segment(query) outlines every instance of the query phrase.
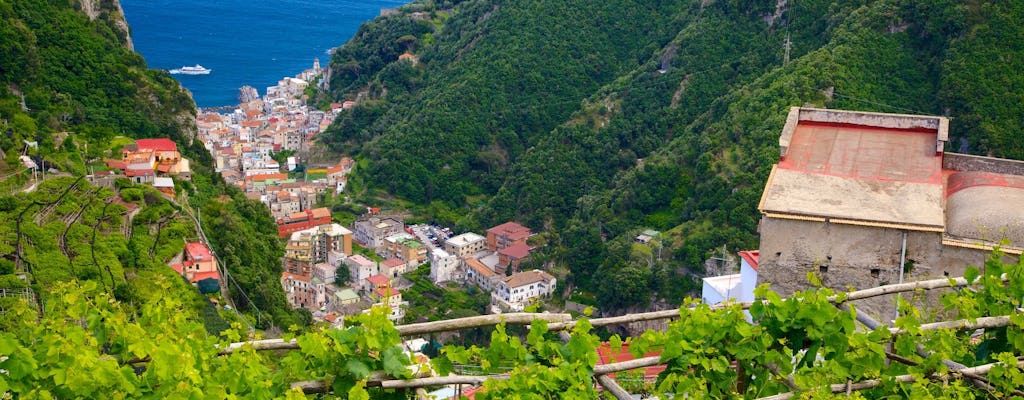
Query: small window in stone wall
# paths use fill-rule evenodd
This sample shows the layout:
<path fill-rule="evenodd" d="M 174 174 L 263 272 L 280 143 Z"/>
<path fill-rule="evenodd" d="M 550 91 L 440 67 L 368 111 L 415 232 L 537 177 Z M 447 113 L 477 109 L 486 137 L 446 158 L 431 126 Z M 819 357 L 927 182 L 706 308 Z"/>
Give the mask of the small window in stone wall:
<path fill-rule="evenodd" d="M 880 269 L 878 268 L 874 268 L 870 270 L 871 277 L 874 278 L 879 278 L 880 274 Z"/>
<path fill-rule="evenodd" d="M 821 274 L 827 273 L 829 266 L 827 265 L 819 265 L 819 273 L 823 273 Z"/>

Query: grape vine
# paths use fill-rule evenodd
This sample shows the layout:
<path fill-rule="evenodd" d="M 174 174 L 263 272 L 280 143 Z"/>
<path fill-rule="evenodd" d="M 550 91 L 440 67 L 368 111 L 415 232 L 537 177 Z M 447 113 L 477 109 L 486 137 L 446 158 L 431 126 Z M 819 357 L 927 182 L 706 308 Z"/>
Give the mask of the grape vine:
<path fill-rule="evenodd" d="M 1021 398 L 1024 385 L 1024 263 L 1003 264 L 997 251 L 982 268 L 969 268 L 965 277 L 889 286 L 848 293 L 817 286 L 784 299 L 762 286 L 754 303 L 711 306 L 690 301 L 677 311 L 624 316 L 638 320 L 672 318 L 665 331 L 652 331 L 625 340 L 613 335 L 607 342 L 615 353 L 627 343 L 636 359 L 599 365 L 596 349 L 603 343 L 592 328 L 625 321 L 624 317 L 587 319 L 558 314 L 517 314 L 394 326 L 381 309 L 347 318 L 345 329 L 322 328 L 269 341 L 242 340 L 246 330 L 238 325 L 218 336 L 208 335 L 201 324 L 176 312 L 183 304 L 172 296 L 157 297 L 131 312 L 93 282 L 57 284 L 49 295 L 48 311 L 42 319 L 28 318 L 14 331 L 0 333 L 0 391 L 21 398 L 302 398 L 314 394 L 328 398 L 372 399 L 407 399 L 417 389 L 458 383 L 484 386 L 478 399 L 623 398 L 627 392 L 610 374 L 627 377 L 631 371 L 660 364 L 666 367 L 653 383 L 625 386 L 666 397 L 776 399 L 842 396 L 869 398 Z M 404 335 L 495 325 L 488 347 L 447 346 L 430 362 L 413 359 L 402 345 Z M 890 327 L 858 313 L 853 300 L 900 292 L 899 316 Z M 940 309 L 923 308 L 926 291 L 941 288 Z M 457 365 L 478 365 L 477 375 L 453 374 Z M 512 334 L 509 325 L 529 324 L 524 335 Z"/>

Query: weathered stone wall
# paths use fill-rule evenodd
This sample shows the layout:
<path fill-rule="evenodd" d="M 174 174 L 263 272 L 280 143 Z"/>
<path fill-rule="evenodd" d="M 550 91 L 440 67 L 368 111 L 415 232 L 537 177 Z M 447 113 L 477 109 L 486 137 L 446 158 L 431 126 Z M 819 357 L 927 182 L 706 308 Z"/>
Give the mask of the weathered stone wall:
<path fill-rule="evenodd" d="M 943 169 L 959 171 L 971 171 L 1018 175 L 1024 176 L 1024 161 L 1011 160 L 954 153 L 943 153 Z"/>
<path fill-rule="evenodd" d="M 769 283 L 776 292 L 787 295 L 810 286 L 806 278 L 808 272 L 814 272 L 821 278 L 823 285 L 837 290 L 862 289 L 899 282 L 900 254 L 904 230 L 762 217 L 758 283 Z M 908 231 L 906 255 L 908 269 L 904 276 L 904 282 L 952 276 L 961 276 L 968 265 L 982 266 L 990 252 L 942 245 L 942 233 Z M 892 319 L 894 298 L 888 296 L 857 302 L 858 309 L 885 320 Z"/>

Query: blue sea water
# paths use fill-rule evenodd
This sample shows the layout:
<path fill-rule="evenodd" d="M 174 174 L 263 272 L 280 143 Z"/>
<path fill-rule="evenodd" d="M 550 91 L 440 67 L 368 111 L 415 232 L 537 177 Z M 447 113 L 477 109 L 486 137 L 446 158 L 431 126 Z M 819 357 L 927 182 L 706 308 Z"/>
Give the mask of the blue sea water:
<path fill-rule="evenodd" d="M 266 88 L 286 76 L 293 76 L 311 66 L 317 57 L 325 68 L 329 59 L 327 51 L 348 41 L 362 23 L 377 16 L 382 8 L 392 8 L 405 4 L 406 0 L 121 0 L 132 34 L 135 49 L 143 55 L 150 68 L 171 69 L 199 64 L 213 71 L 208 75 L 173 75 L 192 92 L 198 107 L 211 107 L 237 104 L 238 88 L 244 85 L 254 86 L 264 95 Z"/>

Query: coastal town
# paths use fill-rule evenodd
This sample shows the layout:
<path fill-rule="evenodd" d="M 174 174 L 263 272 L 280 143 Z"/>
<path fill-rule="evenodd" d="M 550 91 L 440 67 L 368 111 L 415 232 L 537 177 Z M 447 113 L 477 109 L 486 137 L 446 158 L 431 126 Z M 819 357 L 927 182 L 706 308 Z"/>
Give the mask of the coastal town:
<path fill-rule="evenodd" d="M 375 306 L 388 307 L 391 320 L 402 322 L 409 304 L 401 295 L 413 284 L 402 276 L 426 263 L 430 265 L 430 281 L 445 289 L 451 283 L 474 286 L 490 294 L 490 311 L 496 313 L 522 311 L 534 301 L 548 297 L 554 292 L 558 280 L 550 274 L 537 270 L 520 270 L 520 264 L 529 257 L 533 249 L 527 242 L 533 233 L 529 228 L 512 221 L 494 227 L 481 234 L 470 232 L 453 235 L 450 229 L 424 224 L 407 226 L 401 216 L 380 215 L 379 209 L 371 208 L 349 227 L 334 222 L 330 208 L 317 207 L 325 196 L 338 196 L 344 192 L 348 176 L 356 166 L 354 160 L 345 156 L 325 168 L 309 168 L 299 155 L 306 154 L 317 137 L 334 119 L 354 106 L 353 101 L 331 104 L 330 110 L 322 111 L 309 107 L 305 91 L 312 82 L 319 82 L 325 73 L 318 60 L 311 67 L 294 77 L 286 77 L 260 95 L 257 89 L 248 86 L 240 89 L 239 105 L 228 113 L 202 112 L 197 117 L 198 139 L 212 155 L 218 173 L 226 182 L 238 186 L 249 198 L 265 204 L 276 221 L 278 234 L 285 245 L 280 282 L 292 307 L 309 309 L 315 320 L 341 325 L 345 316 L 366 311 Z M 186 277 L 205 276 L 185 265 Z M 274 159 L 277 154 L 290 154 L 285 158 Z M 411 56 L 399 62 L 416 62 Z"/>

